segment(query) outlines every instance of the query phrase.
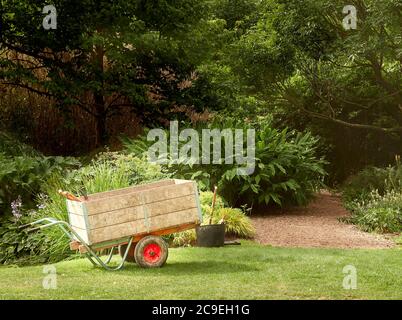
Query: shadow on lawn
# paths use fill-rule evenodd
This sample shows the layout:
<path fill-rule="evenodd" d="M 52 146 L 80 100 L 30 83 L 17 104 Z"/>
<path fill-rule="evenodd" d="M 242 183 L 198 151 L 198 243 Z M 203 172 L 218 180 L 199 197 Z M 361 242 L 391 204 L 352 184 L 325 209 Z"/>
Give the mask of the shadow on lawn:
<path fill-rule="evenodd" d="M 124 269 L 125 271 L 136 272 L 140 271 L 149 272 L 155 272 L 172 275 L 173 276 L 194 275 L 199 274 L 214 274 L 233 273 L 252 272 L 261 270 L 257 268 L 248 264 L 236 263 L 221 261 L 193 261 L 189 262 L 176 262 L 168 263 L 161 268 L 153 269 L 143 269 L 138 266 L 134 264 L 126 264 Z"/>

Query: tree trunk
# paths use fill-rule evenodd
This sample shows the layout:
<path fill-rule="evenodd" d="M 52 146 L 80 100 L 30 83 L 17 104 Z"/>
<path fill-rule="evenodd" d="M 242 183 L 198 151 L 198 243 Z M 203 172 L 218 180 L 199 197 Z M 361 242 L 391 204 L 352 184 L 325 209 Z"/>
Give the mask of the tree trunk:
<path fill-rule="evenodd" d="M 104 99 L 102 95 L 100 94 L 95 94 L 94 97 L 96 108 L 96 147 L 100 147 L 104 146 L 107 142 L 108 138 L 106 125 L 107 117 L 105 109 Z"/>
<path fill-rule="evenodd" d="M 100 76 L 101 82 L 101 89 L 94 91 L 94 101 L 96 109 L 96 131 L 97 135 L 96 140 L 96 147 L 103 147 L 107 143 L 108 139 L 106 123 L 107 119 L 107 113 L 105 103 L 103 87 L 104 60 L 104 56 L 105 52 L 103 47 L 97 45 L 94 49 L 94 62 L 96 66 L 97 71 Z"/>

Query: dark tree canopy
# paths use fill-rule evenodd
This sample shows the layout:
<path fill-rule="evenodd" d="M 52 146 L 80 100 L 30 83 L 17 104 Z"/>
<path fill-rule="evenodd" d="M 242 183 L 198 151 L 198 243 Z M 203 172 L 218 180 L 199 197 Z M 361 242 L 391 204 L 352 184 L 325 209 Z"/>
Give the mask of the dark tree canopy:
<path fill-rule="evenodd" d="M 189 111 L 218 110 L 229 117 L 248 118 L 271 116 L 278 126 L 312 130 L 326 139 L 328 146 L 342 152 L 341 162 L 346 166 L 350 156 L 356 159 L 356 168 L 372 163 L 387 163 L 399 152 L 402 136 L 402 6 L 401 0 L 353 0 L 346 3 L 340 0 L 131 0 L 127 1 L 87 0 L 57 0 L 53 2 L 58 12 L 58 29 L 45 31 L 42 27 L 44 2 L 33 0 L 3 0 L 2 40 L 0 50 L 0 85 L 23 88 L 49 98 L 55 106 L 66 112 L 77 105 L 97 121 L 98 145 L 105 144 L 107 137 L 106 123 L 114 116 L 129 110 L 140 117 L 147 126 L 159 125 L 174 117 L 184 119 Z M 347 3 L 357 8 L 357 29 L 345 30 L 341 24 L 345 16 L 343 9 Z"/>
<path fill-rule="evenodd" d="M 57 29 L 45 31 L 42 27 L 42 9 L 45 4 L 34 0 L 5 0 L 3 9 L 6 13 L 3 22 L 0 62 L 0 84 L 19 87 L 53 99 L 57 107 L 67 111 L 71 105 L 79 106 L 96 119 L 99 143 L 104 144 L 107 138 L 106 121 L 123 108 L 129 108 L 145 121 L 158 122 L 161 117 L 166 117 L 169 109 L 176 105 L 190 107 L 194 105 L 186 92 L 190 87 L 186 82 L 195 80 L 194 75 L 195 68 L 202 58 L 201 48 L 203 39 L 197 35 L 196 30 L 203 24 L 202 17 L 206 9 L 205 3 L 194 0 L 171 1 L 167 0 L 154 1 L 136 0 L 127 1 L 105 0 L 57 0 L 52 3 L 57 9 Z M 197 108 L 204 103 L 202 99 L 194 99 Z M 9 58 L 14 54 L 15 59 Z"/>

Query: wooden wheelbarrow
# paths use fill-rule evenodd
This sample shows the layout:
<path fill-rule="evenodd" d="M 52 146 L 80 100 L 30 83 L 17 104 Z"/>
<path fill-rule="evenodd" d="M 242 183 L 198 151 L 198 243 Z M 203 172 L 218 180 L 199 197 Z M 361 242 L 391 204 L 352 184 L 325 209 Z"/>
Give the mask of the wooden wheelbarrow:
<path fill-rule="evenodd" d="M 168 256 L 168 247 L 161 236 L 194 228 L 202 222 L 202 216 L 196 182 L 192 181 L 171 179 L 143 185 L 94 194 L 78 198 L 67 192 L 59 191 L 66 198 L 69 223 L 51 218 L 44 218 L 24 226 L 38 226 L 30 230 L 36 230 L 56 226 L 60 227 L 70 239 L 70 250 L 76 250 L 85 255 L 95 265 L 100 266 L 108 270 L 118 270 L 122 268 L 126 260 L 137 263 L 142 267 L 160 267 L 164 265 Z M 120 264 L 116 267 L 109 266 L 114 250 L 118 247 L 122 258 Z M 111 249 L 109 256 L 104 262 L 100 257 L 98 252 L 105 249 Z"/>

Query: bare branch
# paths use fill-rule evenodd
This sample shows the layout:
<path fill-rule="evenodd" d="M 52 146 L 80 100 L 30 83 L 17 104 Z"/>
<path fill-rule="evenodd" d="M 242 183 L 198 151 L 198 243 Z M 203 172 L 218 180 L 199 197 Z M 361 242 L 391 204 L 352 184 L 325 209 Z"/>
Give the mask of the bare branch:
<path fill-rule="evenodd" d="M 313 117 L 321 119 L 326 120 L 348 127 L 356 129 L 374 130 L 375 131 L 386 133 L 402 133 L 402 127 L 386 128 L 370 125 L 354 123 L 347 122 L 342 120 L 323 115 L 318 113 L 312 112 L 303 108 L 301 110 L 307 114 L 308 114 Z"/>
<path fill-rule="evenodd" d="M 54 98 L 55 96 L 46 91 L 42 91 L 38 89 L 36 89 L 22 83 L 3 82 L 0 84 L 7 85 L 18 87 L 25 89 L 26 89 L 31 92 L 33 92 L 37 94 L 51 98 Z"/>

